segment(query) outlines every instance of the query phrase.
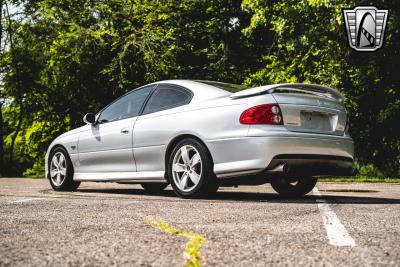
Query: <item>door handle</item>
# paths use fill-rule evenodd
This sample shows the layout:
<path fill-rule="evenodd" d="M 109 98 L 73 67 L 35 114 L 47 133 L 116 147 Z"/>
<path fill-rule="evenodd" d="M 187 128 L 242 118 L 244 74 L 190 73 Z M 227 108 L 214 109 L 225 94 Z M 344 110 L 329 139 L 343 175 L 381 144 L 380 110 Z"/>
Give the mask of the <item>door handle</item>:
<path fill-rule="evenodd" d="M 125 129 L 121 129 L 121 133 L 124 134 L 128 134 L 129 132 L 129 130 L 124 128 Z"/>

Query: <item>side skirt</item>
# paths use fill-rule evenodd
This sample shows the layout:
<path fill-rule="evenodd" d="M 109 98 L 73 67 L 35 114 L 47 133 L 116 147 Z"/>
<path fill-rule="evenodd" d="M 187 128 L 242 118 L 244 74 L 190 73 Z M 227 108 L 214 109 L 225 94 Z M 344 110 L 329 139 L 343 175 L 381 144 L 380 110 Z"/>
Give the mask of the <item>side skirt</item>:
<path fill-rule="evenodd" d="M 157 183 L 161 182 L 166 183 L 165 175 L 164 171 L 149 171 L 145 172 L 109 172 L 87 173 L 74 173 L 73 181 L 84 181 L 107 182 L 133 182 L 137 183 L 142 182 L 157 182 Z"/>

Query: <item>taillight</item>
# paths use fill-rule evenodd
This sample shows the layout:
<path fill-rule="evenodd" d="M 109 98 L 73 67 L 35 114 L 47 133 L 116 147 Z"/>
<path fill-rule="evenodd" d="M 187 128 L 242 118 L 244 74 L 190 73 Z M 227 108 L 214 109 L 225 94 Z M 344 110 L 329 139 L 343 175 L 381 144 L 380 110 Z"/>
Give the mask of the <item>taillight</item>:
<path fill-rule="evenodd" d="M 240 117 L 240 123 L 243 124 L 266 124 L 279 125 L 283 125 L 283 121 L 282 114 L 280 108 L 278 104 L 265 104 L 257 106 L 248 109 L 243 112 Z"/>

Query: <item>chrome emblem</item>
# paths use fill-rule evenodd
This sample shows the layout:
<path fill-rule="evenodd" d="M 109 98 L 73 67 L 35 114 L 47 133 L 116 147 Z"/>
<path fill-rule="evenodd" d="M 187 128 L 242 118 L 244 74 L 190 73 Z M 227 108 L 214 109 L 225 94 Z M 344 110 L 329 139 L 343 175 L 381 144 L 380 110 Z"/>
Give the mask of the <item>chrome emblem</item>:
<path fill-rule="evenodd" d="M 348 40 L 350 47 L 357 51 L 375 51 L 382 47 L 384 35 L 388 14 L 388 10 L 379 10 L 375 7 L 371 6 L 359 6 L 352 9 L 344 9 L 343 12 L 348 38 Z"/>

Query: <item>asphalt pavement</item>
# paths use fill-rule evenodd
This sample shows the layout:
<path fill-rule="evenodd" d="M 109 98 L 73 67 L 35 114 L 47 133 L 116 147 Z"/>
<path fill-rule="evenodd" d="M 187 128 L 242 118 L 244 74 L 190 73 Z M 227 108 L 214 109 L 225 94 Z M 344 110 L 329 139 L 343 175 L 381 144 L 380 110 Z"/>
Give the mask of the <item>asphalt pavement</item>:
<path fill-rule="evenodd" d="M 154 195 L 145 193 L 139 185 L 131 185 L 108 183 L 82 183 L 77 192 L 54 192 L 46 179 L 0 178 L 0 266 L 180 266 L 189 263 L 188 250 L 197 250 L 197 263 L 208 266 L 400 266 L 400 184 L 344 183 L 318 183 L 317 189 L 304 198 L 292 199 L 280 198 L 269 185 L 220 189 L 215 198 L 189 200 L 176 197 L 169 186 L 162 194 Z"/>

